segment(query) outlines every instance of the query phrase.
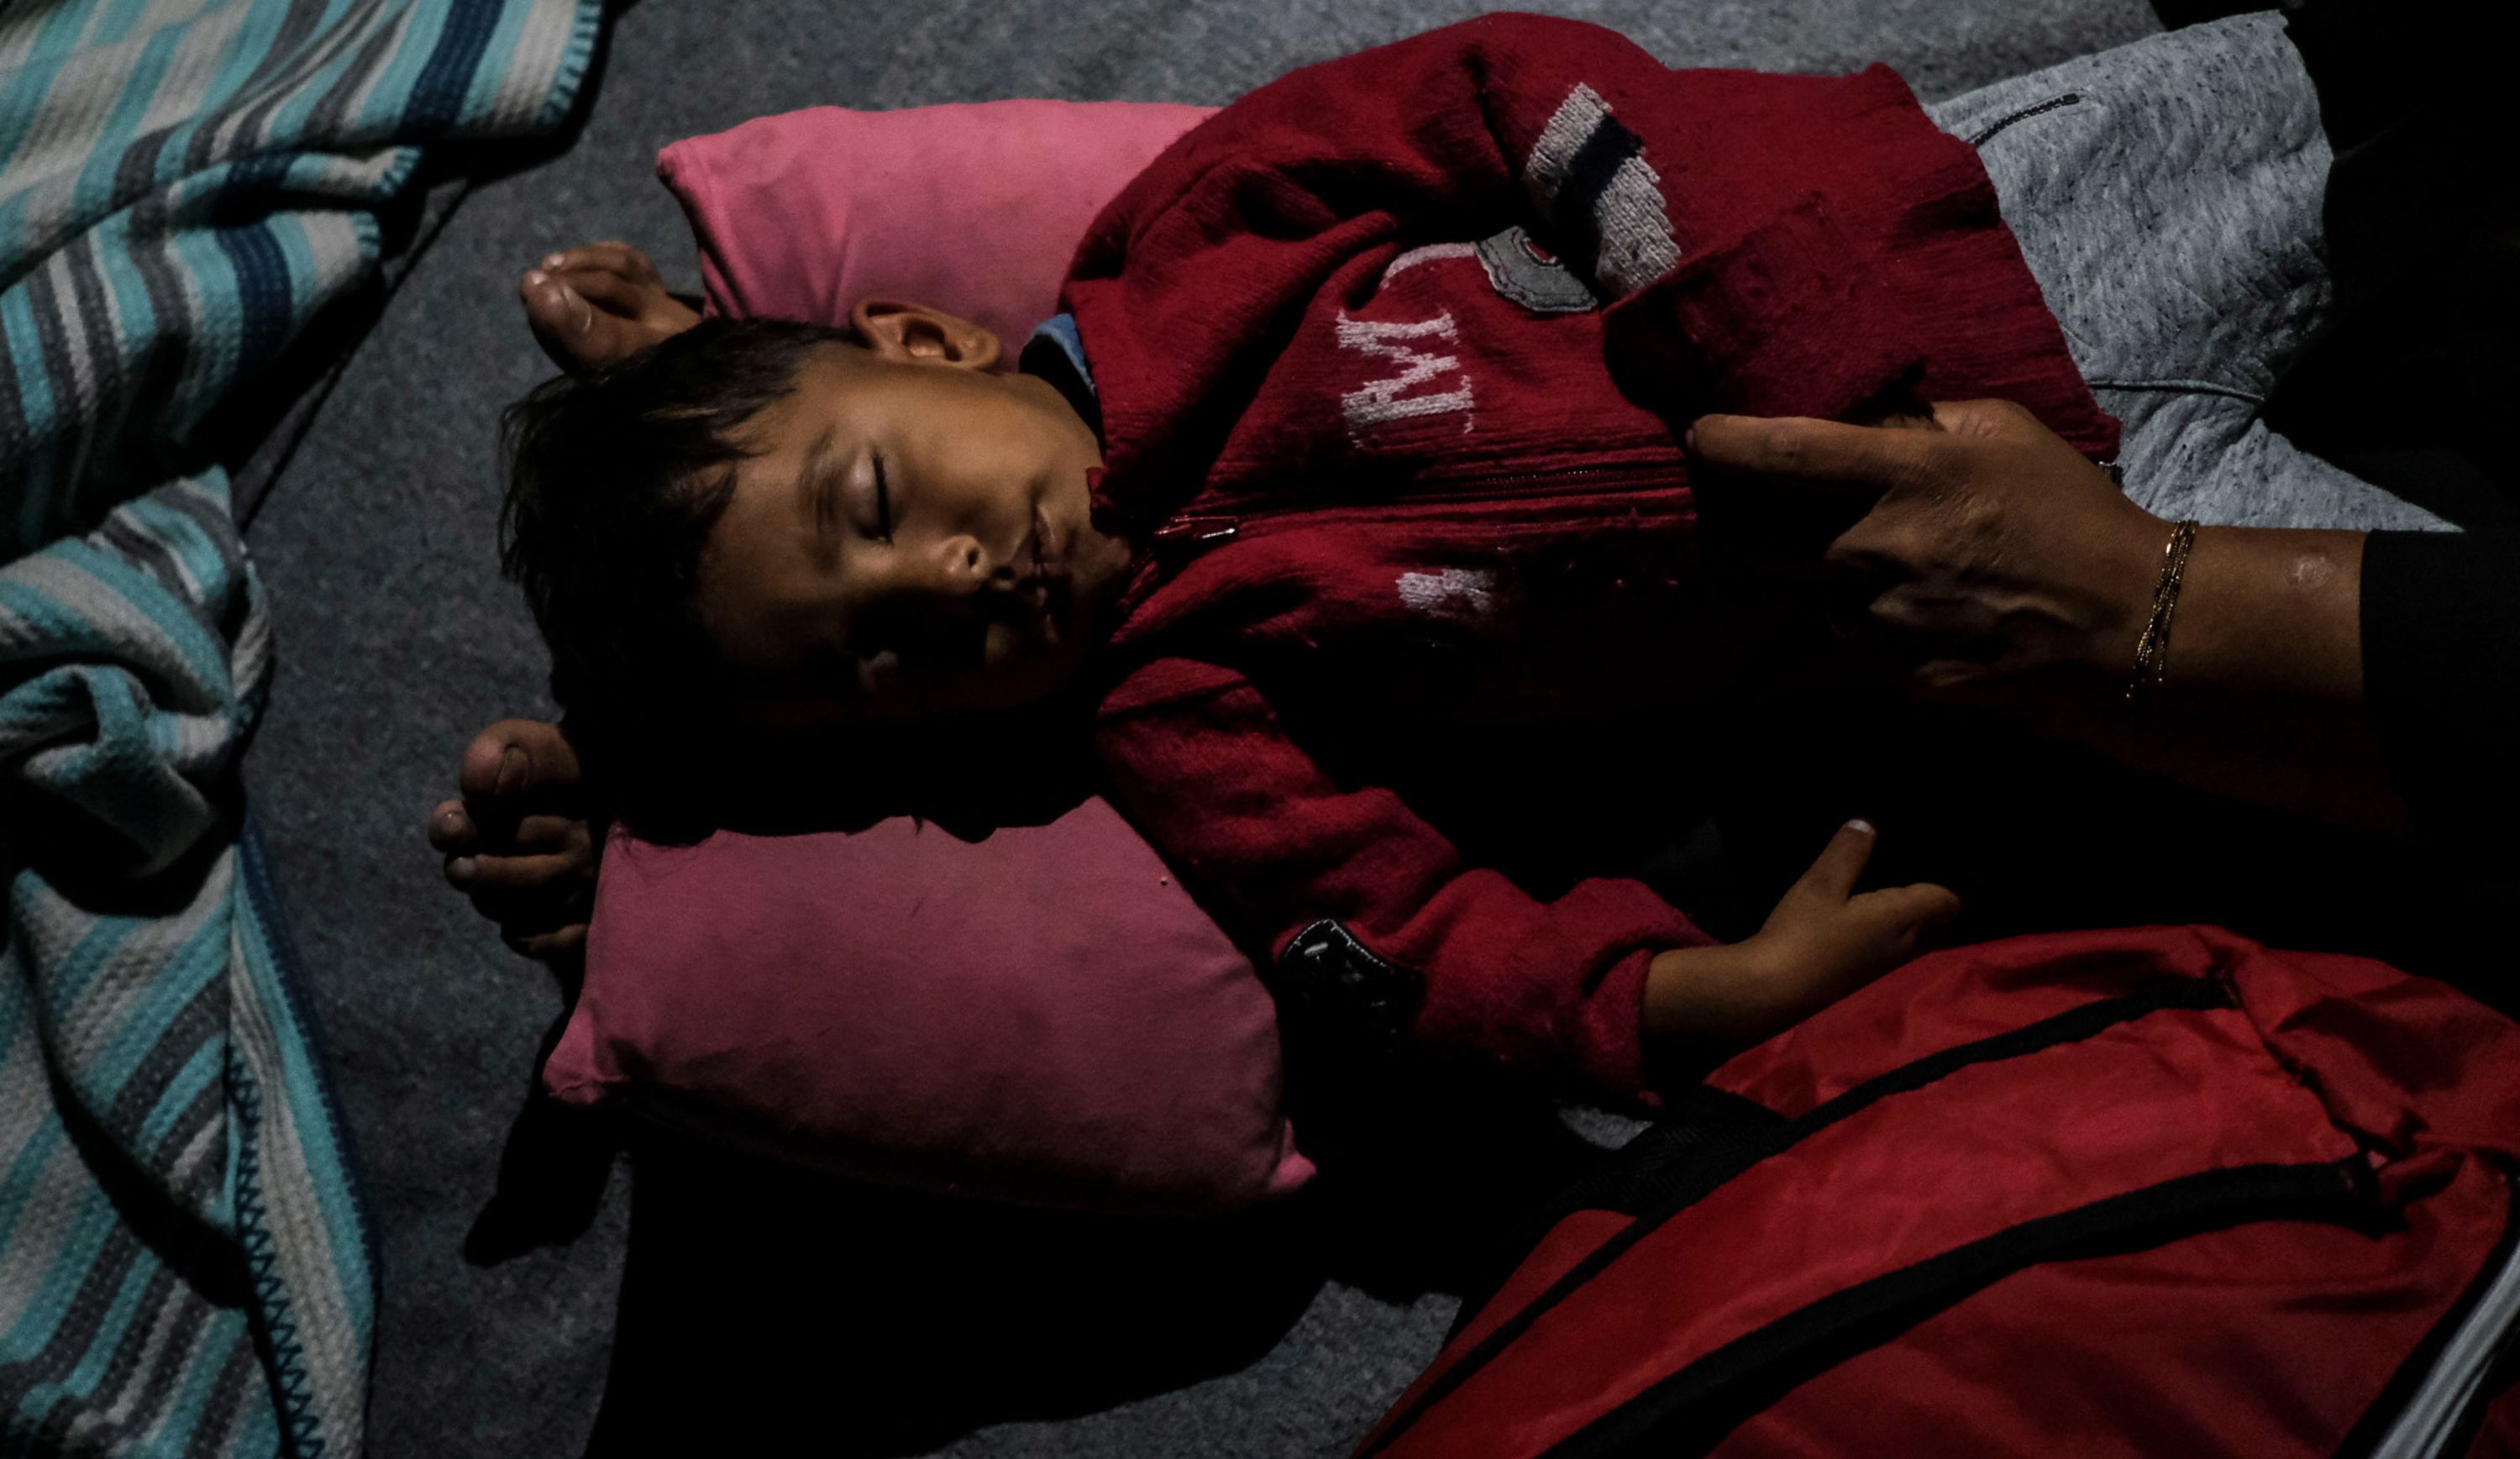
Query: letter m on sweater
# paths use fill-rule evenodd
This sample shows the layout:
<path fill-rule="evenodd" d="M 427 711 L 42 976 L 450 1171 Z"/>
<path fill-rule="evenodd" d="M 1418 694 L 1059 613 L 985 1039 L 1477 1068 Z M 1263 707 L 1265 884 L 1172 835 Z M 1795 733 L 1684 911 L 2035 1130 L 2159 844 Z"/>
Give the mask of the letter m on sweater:
<path fill-rule="evenodd" d="M 1432 319 L 1409 323 L 1358 321 L 1340 313 L 1336 319 L 1337 344 L 1387 363 L 1388 374 L 1343 395 L 1342 405 L 1350 437 L 1359 437 L 1370 427 L 1397 420 L 1470 411 L 1473 403 L 1471 386 L 1457 354 L 1431 352 L 1418 341 L 1449 342 L 1458 339 L 1454 319 L 1448 310 Z"/>

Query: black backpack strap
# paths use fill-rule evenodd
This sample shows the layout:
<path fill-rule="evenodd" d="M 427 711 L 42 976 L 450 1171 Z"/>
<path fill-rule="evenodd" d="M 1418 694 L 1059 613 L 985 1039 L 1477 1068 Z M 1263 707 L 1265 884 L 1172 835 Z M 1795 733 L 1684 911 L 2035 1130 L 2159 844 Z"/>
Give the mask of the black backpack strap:
<path fill-rule="evenodd" d="M 1559 1222 L 1582 1211 L 1608 1211 L 1639 1217 L 1679 1201 L 1683 1206 L 1702 1197 L 1774 1151 L 1789 1121 L 1759 1103 L 1710 1086 L 1696 1085 L 1672 1098 L 1656 1122 L 1598 1163 L 1514 1229 L 1486 1264 L 1482 1276 L 1468 1285 L 1446 1342 L 1450 1343 L 1494 1298 L 1519 1264 Z"/>
<path fill-rule="evenodd" d="M 2270 1219 L 2316 1219 L 2367 1228 L 2380 1215 L 2367 1163 L 2357 1155 L 2338 1162 L 2233 1167 L 2187 1175 L 2028 1221 L 1825 1297 L 1708 1353 L 1548 1450 L 1549 1459 L 1592 1459 L 1642 1453 L 1663 1456 L 1702 1453 L 1803 1379 L 1873 1347 L 2010 1273 L 2040 1262 L 2144 1249 L 2198 1232 Z"/>
<path fill-rule="evenodd" d="M 2231 993 L 2220 978 L 2168 976 L 2148 981 L 2130 994 L 2078 1006 L 2008 1033 L 1961 1044 L 1893 1070 L 1843 1092 L 1794 1122 L 1796 1140 L 1859 1112 L 1888 1096 L 1920 1088 L 1964 1068 L 2017 1057 L 2091 1038 L 2108 1029 L 2164 1010 L 2206 1010 L 2232 1006 Z"/>

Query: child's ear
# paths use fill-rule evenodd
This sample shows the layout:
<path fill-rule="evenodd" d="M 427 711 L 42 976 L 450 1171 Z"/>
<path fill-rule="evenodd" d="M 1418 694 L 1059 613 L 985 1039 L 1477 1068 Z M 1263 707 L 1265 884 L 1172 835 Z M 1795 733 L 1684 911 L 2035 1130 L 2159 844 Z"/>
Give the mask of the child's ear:
<path fill-rule="evenodd" d="M 1001 345 L 996 333 L 970 321 L 925 306 L 897 300 L 870 298 L 859 301 L 851 311 L 852 326 L 867 349 L 881 358 L 912 363 L 935 364 L 986 371 L 1000 359 Z"/>

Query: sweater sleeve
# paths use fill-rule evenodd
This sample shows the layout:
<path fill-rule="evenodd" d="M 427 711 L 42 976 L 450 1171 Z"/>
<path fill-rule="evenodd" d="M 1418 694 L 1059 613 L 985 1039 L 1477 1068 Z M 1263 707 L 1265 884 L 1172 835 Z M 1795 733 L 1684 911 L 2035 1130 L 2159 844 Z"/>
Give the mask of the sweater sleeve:
<path fill-rule="evenodd" d="M 1927 352 L 1917 303 L 1951 317 L 1955 308 L 1912 272 L 1966 291 L 1976 309 L 2009 278 L 2038 330 L 2055 332 L 2002 225 L 1974 152 L 1932 126 L 1904 83 L 1884 66 L 1838 78 L 1672 69 L 1615 32 L 1583 22 L 1508 14 L 1480 19 L 1294 72 L 1245 97 L 1186 136 L 1105 208 L 1080 248 L 1066 288 L 1069 304 L 1090 320 L 1097 369 L 1162 383 L 1113 407 L 1148 418 L 1118 422 L 1123 442 L 1163 438 L 1177 420 L 1236 399 L 1264 340 L 1284 334 L 1342 267 L 1377 248 L 1480 240 L 1516 225 L 1533 228 L 1604 297 L 1610 361 L 1627 394 L 1669 416 L 1710 408 L 1834 417 L 1910 378 Z M 1963 373 L 1970 387 L 2003 389 L 2010 376 L 2063 358 L 2059 340 L 2025 345 L 2008 323 L 1997 332 L 2006 370 Z M 1967 341 L 1984 321 L 1970 313 L 1942 332 Z M 2006 253 L 2015 279 L 1971 250 Z M 2068 369 L 2059 388 L 2081 391 Z"/>
<path fill-rule="evenodd" d="M 1435 1056 L 1469 1057 L 1516 1076 L 1561 1081 L 1570 1075 L 1596 1092 L 1629 1100 L 1644 1095 L 1640 1039 L 1645 971 L 1656 951 L 1713 941 L 1641 882 L 1607 878 L 1584 881 L 1552 901 L 1532 897 L 1496 870 L 1465 865 L 1451 843 L 1386 787 L 1338 783 L 1284 732 L 1259 690 L 1235 671 L 1170 658 L 1141 668 L 1104 705 L 1099 735 L 1110 794 L 1270 976 L 1292 1047 L 1351 1058 L 1402 1040 Z"/>

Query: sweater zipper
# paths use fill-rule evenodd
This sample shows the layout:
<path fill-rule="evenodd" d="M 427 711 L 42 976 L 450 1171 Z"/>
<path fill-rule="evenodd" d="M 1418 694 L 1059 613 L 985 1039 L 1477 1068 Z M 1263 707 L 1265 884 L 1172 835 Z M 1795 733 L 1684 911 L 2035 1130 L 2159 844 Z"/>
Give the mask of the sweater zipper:
<path fill-rule="evenodd" d="M 1552 471 L 1418 478 L 1432 487 L 1382 503 L 1321 507 L 1277 503 L 1262 495 L 1248 494 L 1172 517 L 1154 530 L 1152 539 L 1158 553 L 1176 562 L 1266 528 L 1276 520 L 1293 516 L 1322 521 L 1412 514 L 1419 508 L 1467 505 L 1500 500 L 1529 500 L 1603 494 L 1621 486 L 1645 484 L 1669 478 L 1681 462 L 1676 458 L 1653 464 L 1574 467 Z"/>

